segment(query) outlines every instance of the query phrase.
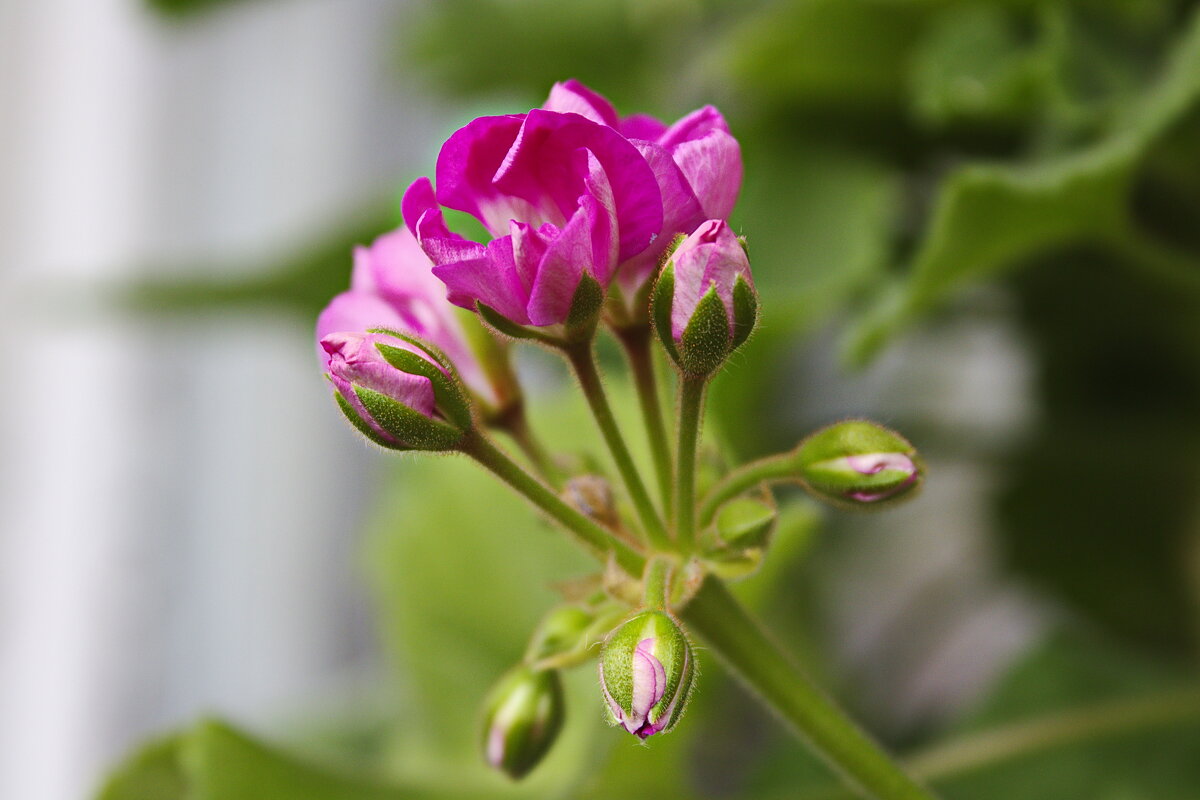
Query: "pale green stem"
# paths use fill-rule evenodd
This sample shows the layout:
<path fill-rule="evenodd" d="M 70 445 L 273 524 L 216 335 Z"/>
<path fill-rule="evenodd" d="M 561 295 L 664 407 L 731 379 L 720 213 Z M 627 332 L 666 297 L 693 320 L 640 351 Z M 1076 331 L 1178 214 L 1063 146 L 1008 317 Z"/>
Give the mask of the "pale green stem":
<path fill-rule="evenodd" d="M 655 556 L 648 561 L 643 579 L 644 603 L 647 608 L 655 610 L 665 610 L 668 592 L 671 563 L 665 556 Z"/>
<path fill-rule="evenodd" d="M 652 546 L 662 550 L 670 546 L 664 525 L 655 508 L 617 425 L 602 384 L 590 342 L 566 345 L 562 349 L 574 371 L 604 439 L 608 447 Z"/>
<path fill-rule="evenodd" d="M 690 627 L 737 676 L 851 783 L 879 800 L 933 800 L 934 795 L 915 781 L 792 664 L 740 605 L 720 581 L 710 576 L 684 610 L 682 616 Z"/>
<path fill-rule="evenodd" d="M 674 489 L 672 455 L 659 395 L 651 348 L 651 334 L 648 326 L 640 326 L 636 328 L 616 330 L 616 334 L 624 349 L 629 361 L 656 470 L 660 495 L 667 520 L 674 520 Z"/>
<path fill-rule="evenodd" d="M 720 507 L 727 502 L 764 482 L 795 480 L 794 453 L 789 452 L 767 457 L 745 464 L 729 473 L 710 489 L 703 502 L 699 517 L 701 527 L 706 526 L 711 523 Z"/>
<path fill-rule="evenodd" d="M 612 554 L 619 566 L 631 575 L 641 575 L 645 564 L 644 557 L 610 532 L 563 501 L 558 495 L 527 472 L 478 431 L 467 431 L 458 449 L 481 464 L 576 536 L 577 540 L 603 563 Z"/>
<path fill-rule="evenodd" d="M 697 450 L 702 419 L 707 377 L 683 376 L 680 381 L 679 423 L 678 434 L 678 462 L 676 510 L 677 516 L 677 542 L 681 551 L 685 553 L 692 551 L 695 545 L 695 475 Z"/>

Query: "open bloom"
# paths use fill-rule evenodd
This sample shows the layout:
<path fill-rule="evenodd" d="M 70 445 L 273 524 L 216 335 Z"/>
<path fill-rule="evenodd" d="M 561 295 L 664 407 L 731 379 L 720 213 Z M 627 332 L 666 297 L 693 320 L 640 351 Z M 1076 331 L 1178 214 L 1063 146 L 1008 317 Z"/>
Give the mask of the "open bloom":
<path fill-rule="evenodd" d="M 637 147 L 653 171 L 662 196 L 663 216 L 662 232 L 652 245 L 621 264 L 617 276 L 617 284 L 629 302 L 634 300 L 640 290 L 653 275 L 661 254 L 677 234 L 690 234 L 706 219 L 727 219 L 733 208 L 740 190 L 743 172 L 740 148 L 721 113 L 713 106 L 705 106 L 668 125 L 650 116 L 637 114 L 621 118 L 607 99 L 575 80 L 569 80 L 553 86 L 544 109 L 579 114 L 595 122 L 617 130 Z"/>
<path fill-rule="evenodd" d="M 681 716 L 689 694 L 694 674 L 693 655 L 686 637 L 671 617 L 660 611 L 645 611 L 636 615 L 614 630 L 604 642 L 600 663 L 601 684 L 613 721 L 641 739 L 670 729 Z"/>
<path fill-rule="evenodd" d="M 493 407 L 501 404 L 510 382 L 489 380 L 488 372 L 472 350 L 453 306 L 446 300 L 446 288 L 432 273 L 433 264 L 421 249 L 412 233 L 404 226 L 377 238 L 371 246 L 355 248 L 350 290 L 336 296 L 317 318 L 317 341 L 335 333 L 364 333 L 373 328 L 385 328 L 417 337 L 441 349 L 451 361 L 467 386 L 478 398 Z"/>
<path fill-rule="evenodd" d="M 435 265 L 433 272 L 447 285 L 450 302 L 472 310 L 480 302 L 518 325 L 551 326 L 568 320 L 577 288 L 586 273 L 606 290 L 620 264 L 643 252 L 662 231 L 663 203 L 655 173 L 637 148 L 617 131 L 578 114 L 535 109 L 525 114 L 478 118 L 453 134 L 442 147 L 436 166 L 436 193 L 428 178 L 419 179 L 407 190 L 402 205 L 404 218 Z M 471 241 L 447 229 L 439 204 L 474 215 L 494 237 L 487 245 Z"/>

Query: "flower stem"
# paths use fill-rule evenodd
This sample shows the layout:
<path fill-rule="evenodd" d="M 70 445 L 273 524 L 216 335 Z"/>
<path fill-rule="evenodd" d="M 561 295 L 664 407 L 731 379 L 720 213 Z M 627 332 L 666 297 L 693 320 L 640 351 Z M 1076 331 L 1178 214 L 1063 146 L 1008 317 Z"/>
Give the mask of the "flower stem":
<path fill-rule="evenodd" d="M 648 324 L 636 327 L 616 329 L 616 334 L 628 358 L 633 376 L 656 470 L 660 493 L 665 515 L 668 520 L 674 520 L 674 492 L 672 454 L 660 401 L 651 348 L 651 334 Z"/>
<path fill-rule="evenodd" d="M 699 519 L 702 526 L 710 524 L 721 506 L 728 501 L 763 482 L 792 479 L 795 473 L 794 453 L 788 452 L 763 458 L 743 465 L 725 476 L 709 491 L 702 504 Z"/>
<path fill-rule="evenodd" d="M 680 381 L 679 425 L 678 434 L 678 464 L 676 509 L 677 513 L 677 538 L 680 549 L 684 552 L 690 552 L 695 546 L 695 472 L 697 449 L 700 431 L 707 377 L 683 376 Z"/>
<path fill-rule="evenodd" d="M 550 489 L 532 476 L 499 449 L 478 430 L 467 431 L 458 449 L 481 464 L 576 536 L 577 540 L 593 555 L 604 563 L 611 553 L 619 566 L 631 575 L 641 575 L 645 565 L 644 557 L 610 532 L 563 501 Z"/>
<path fill-rule="evenodd" d="M 663 556 L 654 556 L 647 563 L 643 579 L 644 603 L 647 608 L 657 610 L 665 610 L 667 599 L 671 566 L 670 560 Z"/>
<path fill-rule="evenodd" d="M 849 781 L 879 800 L 932 800 L 936 797 L 916 782 L 792 664 L 740 605 L 719 580 L 710 575 L 681 614 L 693 631 L 705 640 L 713 652 L 755 693 Z"/>
<path fill-rule="evenodd" d="M 577 377 L 603 437 L 632 500 L 652 546 L 664 549 L 670 545 L 664 525 L 656 510 L 617 425 L 606 396 L 595 361 L 591 342 L 565 345 L 562 349 Z"/>

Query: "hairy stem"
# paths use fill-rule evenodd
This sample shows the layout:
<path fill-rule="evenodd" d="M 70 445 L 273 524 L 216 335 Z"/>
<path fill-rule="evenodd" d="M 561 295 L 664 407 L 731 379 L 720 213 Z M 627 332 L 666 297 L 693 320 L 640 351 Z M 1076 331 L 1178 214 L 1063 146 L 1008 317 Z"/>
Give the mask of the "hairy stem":
<path fill-rule="evenodd" d="M 578 379 L 598 426 L 616 465 L 652 546 L 663 550 L 670 545 L 663 522 L 656 510 L 617 425 L 602 384 L 590 342 L 567 345 L 562 348 Z"/>
<path fill-rule="evenodd" d="M 702 504 L 699 517 L 702 527 L 710 524 L 721 506 L 725 503 L 764 482 L 792 479 L 795 472 L 793 453 L 789 452 L 771 456 L 745 464 L 729 473 L 710 489 Z"/>
<path fill-rule="evenodd" d="M 674 489 L 672 455 L 659 395 L 652 354 L 650 329 L 648 325 L 616 330 L 616 334 L 628 358 L 636 387 L 642 414 L 655 466 L 659 490 L 665 516 L 669 520 L 674 520 Z"/>
<path fill-rule="evenodd" d="M 936 797 L 913 779 L 792 664 L 740 605 L 719 580 L 710 576 L 681 614 L 693 631 L 706 641 L 713 652 L 769 707 L 852 784 L 879 800 L 932 800 Z"/>
<path fill-rule="evenodd" d="M 677 541 L 680 549 L 685 553 L 695 549 L 695 473 L 697 449 L 702 419 L 707 377 L 684 376 L 680 382 L 679 425 L 678 432 L 678 464 L 676 509 L 677 513 Z"/>
<path fill-rule="evenodd" d="M 654 556 L 647 563 L 643 580 L 644 603 L 647 608 L 657 610 L 665 610 L 667 601 L 671 564 L 665 556 Z"/>
<path fill-rule="evenodd" d="M 494 474 L 573 534 L 588 551 L 604 563 L 611 554 L 622 569 L 634 576 L 641 575 L 645 564 L 644 557 L 609 531 L 568 505 L 550 489 L 528 473 L 478 431 L 468 431 L 459 446 L 460 451 L 472 458 Z"/>

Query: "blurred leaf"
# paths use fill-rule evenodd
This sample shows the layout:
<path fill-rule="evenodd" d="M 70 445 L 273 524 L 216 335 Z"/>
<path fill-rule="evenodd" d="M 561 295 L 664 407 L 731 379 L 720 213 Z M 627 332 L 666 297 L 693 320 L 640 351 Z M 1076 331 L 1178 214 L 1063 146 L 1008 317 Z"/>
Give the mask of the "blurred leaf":
<path fill-rule="evenodd" d="M 854 332 L 847 352 L 852 361 L 861 363 L 870 358 L 901 328 L 931 310 L 955 290 L 1017 266 L 1039 252 L 1079 242 L 1119 242 L 1135 252 L 1142 247 L 1128 212 L 1130 186 L 1138 165 L 1154 142 L 1194 107 L 1200 94 L 1200 13 L 1196 13 L 1173 52 L 1161 77 L 1124 116 L 1106 139 L 1085 150 L 1031 164 L 1013 165 L 968 164 L 955 170 L 945 180 L 933 209 L 931 222 L 905 279 L 895 290 L 885 294 L 873 313 Z"/>
<path fill-rule="evenodd" d="M 1200 719 L 1188 722 L 1172 721 L 1160 726 L 1142 726 L 1121 734 L 1114 732 L 1104 738 L 1088 740 L 1085 729 L 1080 743 L 1051 748 L 938 783 L 947 800 L 1063 800 L 1068 797 L 1093 800 L 1194 800 L 1200 780 Z M 1000 724 L 1082 709 L 1101 701 L 1150 697 L 1185 677 L 1104 643 L 1074 633 L 1054 637 L 1020 663 L 993 690 L 988 700 L 963 722 L 958 732 L 982 731 Z"/>
<path fill-rule="evenodd" d="M 390 787 L 364 778 L 314 764 L 262 744 L 235 729 L 217 721 L 204 721 L 185 732 L 150 744 L 117 771 L 98 795 L 99 800 L 412 800 L 458 797 L 453 791 L 437 792 L 420 790 L 412 787 Z"/>

